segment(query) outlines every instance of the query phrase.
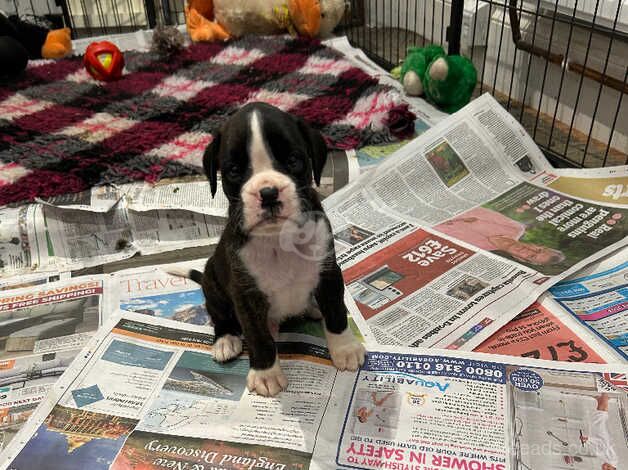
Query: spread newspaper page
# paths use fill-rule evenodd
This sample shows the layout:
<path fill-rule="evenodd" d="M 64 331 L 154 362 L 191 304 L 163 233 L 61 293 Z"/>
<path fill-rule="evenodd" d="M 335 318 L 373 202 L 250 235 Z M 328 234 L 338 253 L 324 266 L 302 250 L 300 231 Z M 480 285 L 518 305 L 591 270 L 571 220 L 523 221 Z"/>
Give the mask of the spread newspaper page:
<path fill-rule="evenodd" d="M 185 209 L 156 208 L 158 203 L 145 196 L 144 186 L 131 185 L 134 199 L 123 198 L 106 211 L 93 211 L 75 207 L 36 203 L 20 206 L 16 208 L 0 207 L 0 277 L 29 275 L 35 272 L 75 270 L 121 260 L 139 253 L 149 254 L 217 243 L 225 221 L 225 217 L 206 213 L 221 213 L 222 209 L 215 210 L 210 194 L 205 200 L 208 209 L 204 213 L 191 210 L 188 195 L 192 190 L 188 186 L 172 183 L 155 191 L 155 196 L 163 207 L 171 207 L 171 203 L 162 193 L 182 194 L 175 196 Z M 199 183 L 186 183 L 196 188 Z M 203 187 L 208 186 L 207 182 L 202 182 Z"/>
<path fill-rule="evenodd" d="M 591 364 L 544 361 L 508 356 L 387 346 L 371 347 L 363 367 L 358 372 L 338 372 L 332 365 L 323 339 L 310 335 L 290 333 L 280 335 L 277 349 L 290 385 L 278 398 L 260 397 L 246 390 L 247 354 L 223 365 L 212 360 L 212 336 L 207 328 L 134 313 L 117 315 L 90 341 L 0 457 L 0 468 L 15 470 L 68 470 L 247 469 L 350 469 L 447 470 L 451 469 L 536 470 L 620 468 L 628 459 L 626 413 L 628 384 L 626 364 Z"/>
<path fill-rule="evenodd" d="M 496 354 L 517 355 L 539 359 L 559 360 L 573 362 L 625 362 L 626 335 L 628 324 L 625 317 L 628 310 L 626 289 L 628 280 L 628 248 L 623 248 L 605 258 L 588 266 L 552 287 L 530 306 L 480 345 L 474 351 Z"/>
<path fill-rule="evenodd" d="M 104 307 L 104 278 L 100 276 L 90 276 L 45 283 L 40 283 L 41 279 L 32 279 L 23 283 L 21 287 L 0 292 L 0 449 L 7 446 L 41 401 L 47 398 L 52 391 L 52 387 L 103 322 L 107 311 Z"/>
<path fill-rule="evenodd" d="M 369 343 L 473 350 L 531 304 L 552 285 L 596 260 L 626 246 L 628 239 L 628 205 L 619 198 L 608 200 L 589 194 L 586 199 L 550 185 L 578 172 L 560 175 L 554 172 L 540 150 L 518 122 L 488 94 L 478 98 L 457 113 L 438 123 L 354 181 L 324 200 L 323 204 L 333 227 L 337 258 L 348 290 L 353 298 L 352 313 Z"/>
<path fill-rule="evenodd" d="M 601 340 L 609 347 L 624 361 L 628 360 L 628 249 L 624 249 L 585 271 L 557 284 L 549 290 L 549 295 L 557 308 L 566 312 Z"/>
<path fill-rule="evenodd" d="M 517 355 L 539 359 L 556 360 L 572 362 L 592 362 L 596 363 L 623 362 L 622 356 L 618 354 L 608 345 L 571 315 L 544 294 L 540 299 L 522 312 L 479 346 L 474 351 L 496 354 Z"/>

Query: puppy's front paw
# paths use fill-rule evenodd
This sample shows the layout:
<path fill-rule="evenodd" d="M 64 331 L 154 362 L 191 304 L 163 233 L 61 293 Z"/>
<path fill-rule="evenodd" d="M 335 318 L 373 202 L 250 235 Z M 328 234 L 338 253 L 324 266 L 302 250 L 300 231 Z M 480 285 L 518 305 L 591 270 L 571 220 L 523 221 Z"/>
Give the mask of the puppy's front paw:
<path fill-rule="evenodd" d="M 345 370 L 354 371 L 364 364 L 365 348 L 353 335 L 350 328 L 346 328 L 342 333 L 338 334 L 332 333 L 326 329 L 326 334 L 330 356 L 335 367 L 341 371 Z"/>
<path fill-rule="evenodd" d="M 242 342 L 240 338 L 233 335 L 227 334 L 217 339 L 213 346 L 213 356 L 215 361 L 220 362 L 225 362 L 238 356 L 242 351 Z"/>
<path fill-rule="evenodd" d="M 259 370 L 255 369 L 250 369 L 247 378 L 247 386 L 248 390 L 263 396 L 275 396 L 281 391 L 286 389 L 289 382 L 281 369 L 278 360 L 276 360 L 274 365 L 268 369 L 263 369 Z"/>
<path fill-rule="evenodd" d="M 338 347 L 330 348 L 330 353 L 333 364 L 339 370 L 344 371 L 342 370 L 356 371 L 359 367 L 363 365 L 365 356 L 365 347 L 355 339 L 354 340 Z"/>

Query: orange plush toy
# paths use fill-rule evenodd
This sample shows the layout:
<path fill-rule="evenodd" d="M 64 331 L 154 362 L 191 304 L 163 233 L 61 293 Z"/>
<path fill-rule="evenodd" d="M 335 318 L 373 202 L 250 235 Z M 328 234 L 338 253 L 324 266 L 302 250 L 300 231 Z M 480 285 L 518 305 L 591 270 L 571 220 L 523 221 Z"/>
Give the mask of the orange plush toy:
<path fill-rule="evenodd" d="M 0 12 L 0 37 L 7 36 L 20 43 L 28 53 L 29 59 L 58 59 L 66 56 L 72 51 L 71 32 L 69 28 L 63 28 L 51 30 L 42 23 L 38 23 L 36 18 L 31 21 L 24 20 L 16 15 L 7 16 Z"/>
<path fill-rule="evenodd" d="M 41 53 L 43 58 L 55 59 L 62 58 L 68 55 L 72 51 L 71 36 L 71 31 L 68 27 L 49 31 L 47 35 L 46 40 L 42 46 Z"/>
<path fill-rule="evenodd" d="M 192 41 L 224 41 L 232 37 L 239 37 L 245 34 L 273 34 L 287 32 L 307 37 L 328 36 L 340 21 L 346 8 L 345 0 L 189 0 L 185 10 L 187 30 Z"/>

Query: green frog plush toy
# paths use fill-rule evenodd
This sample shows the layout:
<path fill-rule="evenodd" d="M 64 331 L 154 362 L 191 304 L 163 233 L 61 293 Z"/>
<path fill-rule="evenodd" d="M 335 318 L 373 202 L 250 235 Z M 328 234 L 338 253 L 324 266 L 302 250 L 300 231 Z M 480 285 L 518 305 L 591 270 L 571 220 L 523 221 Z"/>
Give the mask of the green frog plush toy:
<path fill-rule="evenodd" d="M 452 113 L 460 109 L 469 102 L 477 81 L 477 74 L 473 63 L 465 57 L 457 55 L 448 56 L 442 47 L 435 45 L 429 45 L 422 48 L 414 47 L 408 49 L 408 54 L 402 65 L 393 71 L 401 81 L 406 93 L 411 96 L 420 96 L 424 95 L 427 100 L 448 113 Z"/>

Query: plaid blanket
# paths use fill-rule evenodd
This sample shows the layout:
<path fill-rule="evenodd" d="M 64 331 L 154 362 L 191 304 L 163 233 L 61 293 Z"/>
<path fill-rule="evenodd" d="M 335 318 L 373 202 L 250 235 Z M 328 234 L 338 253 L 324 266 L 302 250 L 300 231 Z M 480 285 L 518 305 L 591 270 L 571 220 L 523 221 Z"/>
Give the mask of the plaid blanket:
<path fill-rule="evenodd" d="M 318 42 L 275 36 L 245 38 L 229 43 L 192 45 L 171 59 L 165 60 L 150 52 L 125 52 L 126 72 L 122 79 L 109 83 L 97 83 L 85 71 L 80 57 L 34 63 L 16 83 L 0 83 L 0 205 L 84 190 L 96 185 L 125 183 L 135 180 L 157 181 L 162 178 L 200 173 L 202 155 L 214 132 L 226 118 L 247 102 L 264 101 L 300 116 L 321 131 L 330 147 L 344 149 L 401 138 L 412 132 L 414 117 L 395 90 L 382 85 L 346 60 L 342 55 Z"/>

